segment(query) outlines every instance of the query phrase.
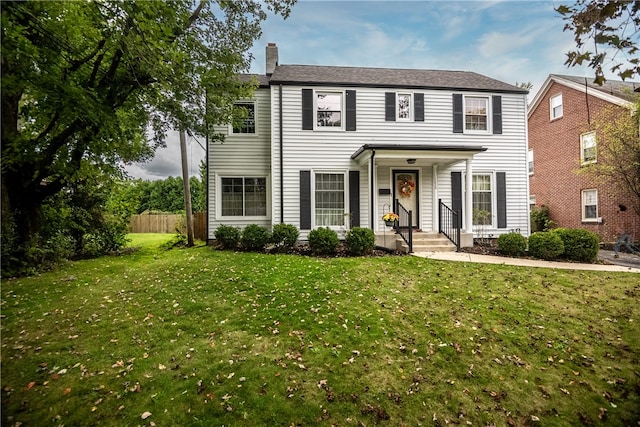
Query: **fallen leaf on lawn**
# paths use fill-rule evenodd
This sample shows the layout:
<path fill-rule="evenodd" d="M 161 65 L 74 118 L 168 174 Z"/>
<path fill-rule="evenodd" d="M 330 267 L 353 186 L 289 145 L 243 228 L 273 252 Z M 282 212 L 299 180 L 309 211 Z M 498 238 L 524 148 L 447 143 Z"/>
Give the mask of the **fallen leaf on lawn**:
<path fill-rule="evenodd" d="M 34 381 L 30 381 L 32 382 L 29 382 L 27 386 L 27 390 L 28 390 L 35 386 L 36 384 L 36 382 Z"/>
<path fill-rule="evenodd" d="M 145 412 L 141 415 L 141 417 L 143 420 L 149 418 L 152 414 L 151 412 L 147 411 Z"/>
<path fill-rule="evenodd" d="M 71 388 L 67 388 L 63 391 L 63 395 L 66 395 L 70 393 L 71 392 Z"/>
<path fill-rule="evenodd" d="M 159 364 L 158 367 L 159 370 L 166 370 L 166 366 L 162 364 Z"/>

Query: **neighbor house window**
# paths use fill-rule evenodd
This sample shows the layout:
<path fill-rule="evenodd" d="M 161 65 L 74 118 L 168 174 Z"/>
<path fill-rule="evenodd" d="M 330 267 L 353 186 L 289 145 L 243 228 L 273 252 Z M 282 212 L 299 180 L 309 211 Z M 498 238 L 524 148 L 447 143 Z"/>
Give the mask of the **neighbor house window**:
<path fill-rule="evenodd" d="M 465 130 L 476 131 L 488 131 L 488 107 L 489 99 L 485 97 L 465 97 L 465 105 L 464 109 L 465 117 Z"/>
<path fill-rule="evenodd" d="M 596 162 L 596 132 L 594 131 L 583 134 L 580 136 L 581 152 L 581 163 L 583 164 Z"/>
<path fill-rule="evenodd" d="M 596 221 L 598 217 L 598 194 L 596 189 L 582 190 L 582 221 Z"/>
<path fill-rule="evenodd" d="M 344 226 L 345 220 L 345 175 L 342 173 L 315 173 L 315 226 L 320 227 L 339 227 Z"/>
<path fill-rule="evenodd" d="M 551 120 L 559 118 L 563 116 L 563 105 L 562 94 L 558 94 L 550 98 L 550 116 Z"/>
<path fill-rule="evenodd" d="M 396 108 L 397 114 L 397 118 L 396 116 L 397 121 L 410 121 L 412 118 L 412 114 L 411 110 L 412 100 L 411 94 L 402 93 L 398 93 L 396 96 L 397 110 Z"/>
<path fill-rule="evenodd" d="M 221 216 L 267 216 L 267 191 L 266 178 L 262 177 L 223 177 L 221 180 Z"/>
<path fill-rule="evenodd" d="M 244 102 L 240 103 L 236 103 L 233 108 L 243 109 L 246 113 L 243 123 L 238 127 L 233 125 L 232 130 L 233 134 L 256 134 L 256 112 L 255 103 L 251 102 Z"/>
<path fill-rule="evenodd" d="M 493 211 L 492 206 L 492 174 L 473 174 L 472 181 L 473 225 L 488 225 L 492 223 L 492 215 Z"/>
<path fill-rule="evenodd" d="M 527 158 L 528 170 L 529 175 L 533 175 L 534 171 L 534 154 L 532 149 L 528 150 Z"/>
<path fill-rule="evenodd" d="M 342 127 L 343 92 L 316 92 L 316 127 L 338 128 Z"/>
<path fill-rule="evenodd" d="M 530 209 L 532 209 L 536 207 L 536 196 L 534 195 L 530 195 L 529 197 L 529 201 Z"/>

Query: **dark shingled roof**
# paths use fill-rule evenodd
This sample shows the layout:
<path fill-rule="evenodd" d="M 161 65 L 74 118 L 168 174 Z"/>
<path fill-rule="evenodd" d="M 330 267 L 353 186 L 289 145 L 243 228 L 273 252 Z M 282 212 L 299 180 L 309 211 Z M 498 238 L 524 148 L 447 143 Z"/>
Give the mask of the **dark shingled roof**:
<path fill-rule="evenodd" d="M 606 80 L 602 86 L 593 83 L 593 78 L 574 76 L 566 75 L 552 74 L 549 76 L 570 81 L 584 86 L 586 84 L 591 89 L 599 91 L 603 93 L 615 96 L 628 101 L 633 101 L 634 97 L 634 93 L 640 92 L 640 82 L 612 80 Z"/>
<path fill-rule="evenodd" d="M 257 74 L 239 74 L 238 77 L 241 82 L 248 82 L 254 79 L 259 83 L 259 87 L 268 87 L 269 85 L 269 76 Z"/>
<path fill-rule="evenodd" d="M 525 94 L 529 91 L 473 72 L 463 71 L 372 68 L 304 65 L 278 65 L 270 79 L 271 84 L 290 84 L 330 86 L 407 88 L 424 89 L 437 89 L 515 93 Z"/>

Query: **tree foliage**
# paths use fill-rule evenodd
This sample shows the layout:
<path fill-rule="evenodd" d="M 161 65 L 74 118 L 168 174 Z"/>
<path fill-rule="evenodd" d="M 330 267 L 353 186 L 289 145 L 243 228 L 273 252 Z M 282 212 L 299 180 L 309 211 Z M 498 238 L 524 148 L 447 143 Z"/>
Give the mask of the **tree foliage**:
<path fill-rule="evenodd" d="M 565 64 L 571 67 L 585 63 L 595 71 L 595 83 L 602 84 L 605 80 L 603 66 L 607 61 L 607 50 L 615 52 L 610 59 L 610 70 L 624 80 L 640 75 L 640 61 L 638 53 L 638 36 L 640 29 L 640 1 L 616 0 L 578 0 L 570 5 L 561 5 L 554 10 L 562 15 L 566 23 L 564 29 L 573 33 L 577 49 L 568 52 Z"/>
<path fill-rule="evenodd" d="M 597 146 L 597 161 L 579 169 L 581 173 L 586 173 L 597 182 L 610 188 L 615 196 L 625 204 L 629 204 L 640 217 L 640 96 L 636 96 L 634 104 L 629 110 L 623 110 L 619 107 L 611 107 L 604 110 L 592 123 L 593 128 L 596 132 Z"/>
<path fill-rule="evenodd" d="M 42 1 L 2 2 L 1 103 L 2 194 L 3 224 L 12 222 L 16 241 L 22 245 L 42 230 L 44 206 L 60 194 L 71 190 L 75 184 L 98 177 L 117 176 L 123 163 L 149 159 L 157 145 L 162 144 L 168 129 L 189 129 L 192 134 L 205 135 L 214 140 L 221 136 L 212 133 L 213 125 L 234 121 L 233 101 L 249 95 L 257 83 L 238 80 L 237 75 L 249 68 L 251 57 L 247 52 L 260 35 L 260 24 L 267 16 L 267 9 L 286 17 L 294 0 L 244 0 L 240 1 L 176 0 L 171 2 L 94 0 L 79 2 Z"/>

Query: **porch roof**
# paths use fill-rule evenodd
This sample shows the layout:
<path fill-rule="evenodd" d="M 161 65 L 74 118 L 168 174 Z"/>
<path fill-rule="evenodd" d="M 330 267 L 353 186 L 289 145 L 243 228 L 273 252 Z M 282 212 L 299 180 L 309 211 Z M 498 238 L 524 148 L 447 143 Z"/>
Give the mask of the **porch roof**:
<path fill-rule="evenodd" d="M 462 159 L 470 157 L 477 153 L 487 151 L 487 148 L 479 145 L 458 145 L 422 144 L 418 145 L 412 144 L 365 144 L 360 147 L 351 155 L 351 159 L 356 160 L 362 160 L 363 155 L 368 152 L 371 153 L 382 154 L 393 155 L 393 157 L 402 156 L 409 154 L 418 158 L 457 158 Z"/>

